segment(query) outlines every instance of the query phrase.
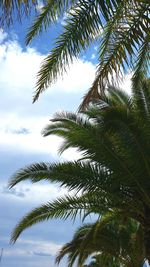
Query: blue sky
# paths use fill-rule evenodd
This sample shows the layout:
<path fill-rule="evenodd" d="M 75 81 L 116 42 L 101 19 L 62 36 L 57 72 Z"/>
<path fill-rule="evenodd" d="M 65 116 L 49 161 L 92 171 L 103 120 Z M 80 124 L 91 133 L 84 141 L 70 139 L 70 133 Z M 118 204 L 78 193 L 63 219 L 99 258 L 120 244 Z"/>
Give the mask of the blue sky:
<path fill-rule="evenodd" d="M 41 137 L 41 131 L 55 112 L 63 110 L 72 111 L 76 111 L 81 101 L 81 99 L 90 86 L 94 78 L 96 57 L 96 44 L 86 54 L 82 54 L 80 58 L 74 62 L 67 74 L 42 95 L 37 103 L 32 104 L 32 98 L 36 79 L 36 75 L 42 61 L 52 46 L 57 33 L 61 24 L 54 26 L 50 31 L 35 39 L 31 46 L 25 47 L 24 43 L 25 35 L 29 23 L 25 20 L 21 25 L 16 23 L 8 29 L 0 29 L 0 86 L 1 90 L 0 107 L 0 149 L 1 153 L 0 162 L 0 200 L 1 204 L 0 209 L 0 248 L 4 248 L 1 266 L 6 267 L 13 267 L 17 266 L 26 267 L 54 266 L 54 260 L 56 253 L 62 245 L 70 239 L 74 230 L 80 224 L 77 222 L 73 225 L 71 221 L 64 222 L 60 220 L 55 220 L 40 224 L 31 228 L 23 233 L 15 245 L 10 245 L 9 242 L 12 230 L 20 218 L 33 208 L 41 204 L 65 193 L 65 189 L 60 189 L 57 185 L 44 183 L 33 185 L 29 183 L 23 183 L 10 190 L 7 189 L 9 179 L 16 170 L 30 163 L 42 161 L 50 161 L 52 162 L 65 159 L 75 159 L 79 157 L 76 151 L 70 150 L 64 153 L 60 158 L 57 153 L 57 150 L 62 141 L 60 138 L 52 136 L 45 138 Z M 124 88 L 130 87 L 130 75 L 126 77 Z M 65 262 L 61 262 L 60 266 L 65 266 Z"/>

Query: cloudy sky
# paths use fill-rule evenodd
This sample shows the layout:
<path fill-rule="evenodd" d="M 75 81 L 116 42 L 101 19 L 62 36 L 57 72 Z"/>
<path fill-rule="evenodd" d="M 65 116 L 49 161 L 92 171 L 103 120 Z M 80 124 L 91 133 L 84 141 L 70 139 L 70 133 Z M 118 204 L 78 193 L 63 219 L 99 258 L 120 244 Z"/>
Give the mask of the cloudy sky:
<path fill-rule="evenodd" d="M 64 193 L 64 189 L 60 190 L 57 185 L 45 184 L 45 183 L 33 185 L 29 183 L 23 183 L 16 186 L 13 190 L 8 190 L 8 181 L 13 173 L 18 169 L 30 163 L 42 161 L 55 161 L 60 160 L 57 150 L 61 142 L 59 138 L 53 136 L 45 138 L 41 137 L 41 130 L 48 122 L 55 112 L 63 110 L 72 111 L 76 111 L 84 94 L 90 86 L 94 78 L 96 58 L 95 54 L 97 47 L 95 45 L 74 62 L 67 74 L 41 96 L 38 102 L 33 105 L 32 99 L 36 78 L 36 74 L 43 59 L 47 54 L 51 47 L 57 31 L 61 24 L 53 27 L 48 33 L 36 39 L 30 47 L 25 47 L 24 40 L 28 22 L 25 20 L 21 26 L 17 23 L 8 29 L 0 29 L 0 87 L 1 91 L 0 106 L 0 149 L 1 153 L 0 162 L 0 220 L 0 249 L 3 249 L 3 256 L 0 265 L 4 267 L 14 267 L 18 266 L 25 267 L 45 267 L 54 266 L 54 260 L 56 252 L 58 251 L 62 244 L 70 239 L 74 230 L 79 224 L 77 221 L 74 225 L 69 221 L 65 222 L 57 220 L 39 224 L 24 232 L 15 245 L 10 245 L 10 236 L 13 228 L 22 216 L 33 208 L 44 202 L 51 200 Z M 61 160 L 69 158 L 73 159 L 78 157 L 75 151 L 67 151 L 61 156 Z M 130 82 L 128 78 L 124 86 L 129 86 Z M 64 261 L 59 266 L 65 266 Z"/>
<path fill-rule="evenodd" d="M 71 221 L 63 222 L 58 220 L 40 224 L 25 232 L 19 239 L 15 245 L 10 245 L 10 236 L 13 228 L 22 216 L 33 208 L 44 202 L 51 200 L 64 193 L 64 189 L 60 190 L 57 185 L 45 184 L 45 183 L 33 185 L 29 183 L 23 183 L 17 186 L 13 190 L 8 190 L 8 181 L 13 173 L 18 169 L 30 163 L 42 161 L 49 161 L 53 162 L 60 159 L 57 154 L 57 150 L 61 142 L 59 138 L 55 137 L 45 138 L 41 137 L 41 130 L 45 126 L 56 111 L 66 110 L 71 111 L 75 111 L 79 105 L 83 95 L 89 87 L 94 77 L 95 68 L 94 61 L 96 48 L 89 52 L 89 59 L 84 55 L 77 61 L 75 61 L 68 73 L 61 81 L 61 79 L 44 94 L 40 98 L 38 102 L 33 105 L 32 99 L 36 78 L 36 74 L 43 59 L 51 48 L 52 40 L 55 36 L 55 29 L 36 39 L 30 47 L 25 47 L 24 41 L 27 25 L 26 21 L 21 25 L 15 24 L 12 28 L 0 30 L 0 87 L 1 91 L 0 106 L 0 149 L 1 153 L 0 162 L 0 204 L 0 249 L 3 249 L 3 256 L 0 265 L 4 267 L 14 267 L 18 266 L 27 267 L 53 266 L 56 252 L 58 251 L 62 244 L 70 239 L 74 230 L 80 222 L 78 222 L 73 225 Z M 73 151 L 67 151 L 61 158 L 61 160 L 69 158 L 75 159 L 78 155 Z M 64 266 L 63 261 L 61 266 Z"/>

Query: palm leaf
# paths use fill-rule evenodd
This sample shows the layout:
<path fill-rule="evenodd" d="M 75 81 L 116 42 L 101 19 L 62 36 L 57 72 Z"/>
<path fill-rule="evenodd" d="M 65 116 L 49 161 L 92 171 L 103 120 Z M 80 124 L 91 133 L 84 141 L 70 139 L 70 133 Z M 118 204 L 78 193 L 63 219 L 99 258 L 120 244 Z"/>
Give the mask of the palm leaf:
<path fill-rule="evenodd" d="M 78 1 L 76 0 L 54 0 L 50 0 L 41 8 L 39 16 L 37 15 L 31 27 L 30 27 L 26 37 L 26 43 L 29 44 L 36 35 L 40 34 L 43 30 L 44 27 L 45 31 L 51 24 L 57 21 L 59 17 L 61 17 L 66 10 L 67 10 L 73 5 Z"/>

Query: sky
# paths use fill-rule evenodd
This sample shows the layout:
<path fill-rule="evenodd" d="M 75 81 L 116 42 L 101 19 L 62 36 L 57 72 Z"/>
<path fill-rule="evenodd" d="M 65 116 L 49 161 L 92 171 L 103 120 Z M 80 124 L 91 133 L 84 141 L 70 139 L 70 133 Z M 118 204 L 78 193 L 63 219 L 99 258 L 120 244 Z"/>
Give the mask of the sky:
<path fill-rule="evenodd" d="M 39 101 L 32 105 L 32 98 L 36 81 L 36 75 L 42 61 L 48 53 L 52 46 L 53 41 L 60 27 L 62 22 L 54 26 L 50 31 L 35 39 L 33 43 L 27 47 L 25 45 L 25 36 L 29 22 L 25 20 L 22 25 L 16 22 L 11 28 L 0 29 L 0 88 L 1 92 L 0 105 L 0 150 L 1 154 L 0 161 L 0 229 L 0 249 L 3 249 L 3 255 L 0 266 L 7 267 L 14 267 L 18 266 L 25 267 L 49 267 L 54 266 L 55 255 L 64 243 L 70 240 L 75 229 L 79 226 L 80 222 L 78 221 L 73 224 L 71 221 L 53 220 L 39 224 L 24 232 L 14 245 L 10 244 L 10 237 L 13 229 L 22 216 L 38 205 L 52 200 L 66 192 L 64 188 L 60 189 L 58 185 L 45 183 L 35 184 L 34 185 L 28 182 L 21 183 L 11 190 L 8 189 L 8 182 L 13 173 L 22 167 L 35 162 L 53 162 L 61 160 L 74 159 L 78 158 L 77 152 L 73 150 L 68 150 L 60 157 L 57 152 L 62 140 L 54 136 L 44 138 L 40 135 L 43 127 L 48 124 L 54 113 L 62 110 L 69 111 L 76 111 L 80 103 L 83 96 L 90 86 L 94 78 L 96 67 L 96 56 L 97 46 L 95 45 L 84 54 L 77 60 L 75 60 L 67 74 L 61 80 L 61 78 L 48 90 L 40 96 Z M 128 74 L 122 88 L 130 88 L 130 75 Z M 62 260 L 61 267 L 65 266 L 65 261 Z"/>

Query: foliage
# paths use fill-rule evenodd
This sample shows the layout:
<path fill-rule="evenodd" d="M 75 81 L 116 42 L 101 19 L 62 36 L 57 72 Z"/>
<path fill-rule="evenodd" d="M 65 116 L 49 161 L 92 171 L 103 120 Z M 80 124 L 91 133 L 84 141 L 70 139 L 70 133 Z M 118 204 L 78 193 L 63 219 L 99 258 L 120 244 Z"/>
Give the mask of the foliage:
<path fill-rule="evenodd" d="M 149 28 L 150 20 L 149 14 L 150 10 L 149 0 L 62 0 L 46 0 L 39 14 L 36 15 L 32 26 L 31 26 L 27 35 L 27 44 L 31 42 L 34 37 L 42 32 L 43 28 L 45 30 L 54 23 L 58 21 L 64 20 L 62 31 L 56 40 L 54 47 L 44 61 L 38 73 L 36 89 L 33 101 L 36 101 L 41 93 L 57 80 L 60 75 L 63 75 L 70 63 L 92 44 L 96 41 L 97 47 L 98 62 L 95 80 L 88 92 L 85 96 L 81 107 L 86 106 L 91 100 L 96 98 L 105 91 L 105 88 L 111 83 L 121 78 L 123 74 L 129 71 L 133 71 L 134 88 L 136 88 L 141 78 L 148 76 L 149 72 L 150 48 L 150 32 Z M 22 0 L 4 0 L 0 6 L 9 19 L 14 6 L 16 6 L 19 11 L 23 5 L 27 6 L 25 11 L 29 10 L 29 5 L 35 4 L 36 0 L 28 1 Z"/>
<path fill-rule="evenodd" d="M 49 125 L 44 130 L 42 135 L 47 136 L 53 134 L 63 137 L 64 141 L 60 149 L 61 154 L 65 150 L 72 147 L 78 149 L 82 155 L 79 161 L 71 161 L 59 163 L 39 163 L 28 166 L 18 171 L 12 178 L 10 182 L 10 188 L 22 181 L 29 179 L 34 183 L 43 180 L 57 183 L 61 186 L 65 186 L 69 191 L 73 190 L 72 194 L 59 198 L 52 202 L 45 204 L 40 207 L 35 209 L 24 217 L 14 230 L 12 237 L 12 241 L 16 241 L 22 231 L 38 222 L 52 218 L 61 218 L 65 219 L 69 217 L 74 220 L 78 213 L 83 219 L 89 214 L 93 213 L 102 215 L 109 211 L 115 210 L 121 216 L 126 216 L 138 221 L 142 226 L 144 233 L 144 239 L 146 258 L 150 260 L 150 194 L 149 190 L 150 186 L 150 142 L 149 144 L 150 128 L 149 124 L 150 118 L 150 84 L 149 80 L 145 80 L 138 91 L 134 90 L 131 98 L 121 90 L 114 88 L 109 88 L 108 94 L 102 99 L 91 105 L 85 110 L 77 114 L 73 113 L 60 113 L 56 114 Z"/>
<path fill-rule="evenodd" d="M 110 215 L 109 216 L 106 214 L 100 219 L 95 223 L 89 224 L 84 225 L 77 230 L 74 235 L 72 240 L 63 246 L 59 252 L 56 259 L 56 263 L 60 263 L 63 257 L 67 255 L 68 267 L 72 267 L 74 263 L 77 263 L 77 266 L 85 266 L 87 265 L 83 265 L 88 257 L 94 254 L 96 259 L 92 261 L 87 266 L 89 267 L 102 267 L 100 266 L 109 267 L 119 267 L 123 266 L 132 267 L 142 266 L 144 261 L 144 252 L 143 233 L 142 229 L 139 224 L 130 219 L 118 216 L 115 215 L 113 218 L 109 219 Z"/>

